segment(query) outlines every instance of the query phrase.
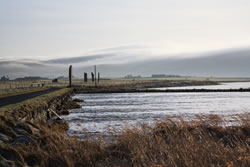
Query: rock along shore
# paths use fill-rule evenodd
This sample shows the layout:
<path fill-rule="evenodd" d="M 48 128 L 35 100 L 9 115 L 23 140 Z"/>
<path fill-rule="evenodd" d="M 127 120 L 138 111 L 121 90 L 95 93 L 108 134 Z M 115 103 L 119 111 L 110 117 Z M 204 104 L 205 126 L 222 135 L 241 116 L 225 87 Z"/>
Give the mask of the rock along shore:
<path fill-rule="evenodd" d="M 70 99 L 74 92 L 72 88 L 67 88 L 32 99 L 22 102 L 22 103 L 0 108 L 0 167 L 19 166 L 32 166 L 36 163 L 34 157 L 30 156 L 26 157 L 21 151 L 15 149 L 16 146 L 25 145 L 29 145 L 37 147 L 43 142 L 43 136 L 49 129 L 57 131 L 61 129 L 63 131 L 67 130 L 68 126 L 66 122 L 59 120 L 52 123 L 48 123 L 48 120 L 55 116 L 54 111 L 59 115 L 64 114 L 69 114 L 68 109 L 78 108 L 81 106 L 76 103 L 80 101 Z"/>

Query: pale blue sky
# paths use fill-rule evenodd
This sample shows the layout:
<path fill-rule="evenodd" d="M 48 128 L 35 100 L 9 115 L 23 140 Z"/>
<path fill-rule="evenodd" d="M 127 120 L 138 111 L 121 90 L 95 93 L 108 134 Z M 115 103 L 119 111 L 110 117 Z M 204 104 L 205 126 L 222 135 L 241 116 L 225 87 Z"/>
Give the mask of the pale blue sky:
<path fill-rule="evenodd" d="M 49 59 L 90 55 L 98 52 L 102 52 L 108 48 L 115 51 L 119 48 L 124 48 L 120 52 L 138 55 L 148 56 L 167 55 L 173 53 L 183 53 L 209 51 L 221 49 L 245 47 L 250 46 L 250 0 L 70 0 L 0 0 L 0 59 L 40 59 L 44 60 Z"/>

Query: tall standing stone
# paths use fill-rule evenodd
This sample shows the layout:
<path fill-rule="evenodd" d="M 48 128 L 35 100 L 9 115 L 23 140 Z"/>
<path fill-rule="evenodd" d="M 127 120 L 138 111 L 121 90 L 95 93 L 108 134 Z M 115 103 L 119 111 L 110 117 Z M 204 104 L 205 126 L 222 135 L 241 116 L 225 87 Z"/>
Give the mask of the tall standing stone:
<path fill-rule="evenodd" d="M 95 73 L 91 72 L 92 80 L 93 83 L 95 79 L 94 78 L 94 74 Z"/>
<path fill-rule="evenodd" d="M 88 73 L 84 73 L 84 82 L 87 82 L 88 81 L 87 74 Z"/>
<path fill-rule="evenodd" d="M 98 71 L 98 84 L 100 81 L 100 73 Z"/>
<path fill-rule="evenodd" d="M 97 80 L 96 75 L 96 66 L 95 64 L 94 69 L 95 75 L 94 73 L 95 86 L 97 86 L 96 78 Z"/>
<path fill-rule="evenodd" d="M 72 86 L 72 65 L 70 65 L 69 68 L 69 86 Z"/>

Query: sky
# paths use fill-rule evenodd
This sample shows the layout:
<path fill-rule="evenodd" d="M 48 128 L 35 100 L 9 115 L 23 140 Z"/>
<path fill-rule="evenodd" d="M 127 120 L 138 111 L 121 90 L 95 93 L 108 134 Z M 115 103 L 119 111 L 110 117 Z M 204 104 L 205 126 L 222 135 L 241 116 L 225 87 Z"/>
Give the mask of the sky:
<path fill-rule="evenodd" d="M 155 61 L 169 58 L 182 59 L 198 57 L 204 57 L 204 60 L 209 54 L 212 57 L 218 53 L 239 50 L 243 50 L 245 56 L 245 49 L 250 48 L 250 0 L 131 0 L 44 0 L 40 1 L 36 0 L 0 0 L 0 68 L 2 71 L 0 75 L 9 74 L 9 70 L 16 76 L 20 74 L 16 70 L 22 68 L 34 67 L 30 63 L 34 63 L 40 66 L 51 64 L 60 66 L 72 64 L 77 66 L 91 66 L 95 64 L 106 66 L 133 63 L 140 61 L 155 60 Z M 27 69 L 19 75 L 35 75 L 27 73 Z"/>
<path fill-rule="evenodd" d="M 126 47 L 130 52 L 143 53 L 148 56 L 177 53 L 201 52 L 221 49 L 245 47 L 250 46 L 250 0 L 155 0 L 75 0 L 71 1 L 65 0 L 44 0 L 40 1 L 28 0 L 0 0 L 0 58 L 7 59 L 37 59 L 42 60 L 58 58 L 71 57 L 90 55 L 103 50 L 122 47 Z"/>

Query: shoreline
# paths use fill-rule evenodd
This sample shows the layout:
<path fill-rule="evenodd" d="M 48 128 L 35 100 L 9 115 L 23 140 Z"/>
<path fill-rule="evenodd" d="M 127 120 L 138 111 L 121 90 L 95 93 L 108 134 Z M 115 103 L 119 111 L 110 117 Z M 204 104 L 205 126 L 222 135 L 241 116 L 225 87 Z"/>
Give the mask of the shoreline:
<path fill-rule="evenodd" d="M 248 89 L 242 89 L 244 88 L 236 89 L 170 89 L 162 90 L 144 89 L 120 89 L 116 90 L 102 89 L 98 90 L 98 86 L 97 89 L 93 90 L 77 89 L 75 91 L 76 94 L 82 94 L 87 93 L 85 94 L 94 93 L 188 93 L 211 92 L 250 92 L 250 88 Z"/>

